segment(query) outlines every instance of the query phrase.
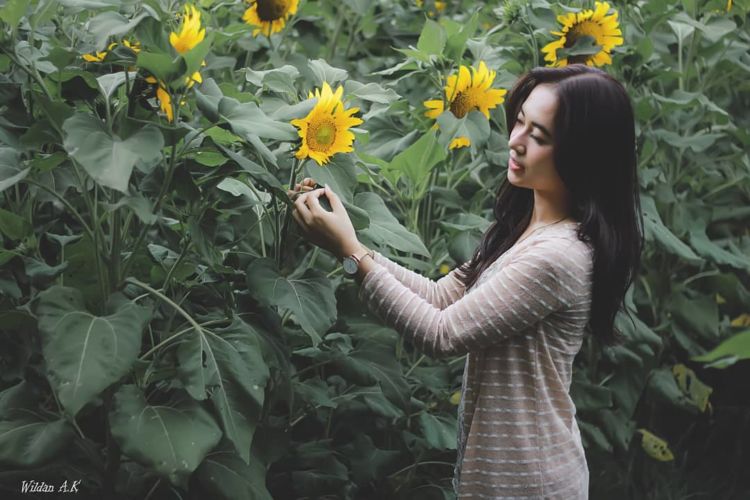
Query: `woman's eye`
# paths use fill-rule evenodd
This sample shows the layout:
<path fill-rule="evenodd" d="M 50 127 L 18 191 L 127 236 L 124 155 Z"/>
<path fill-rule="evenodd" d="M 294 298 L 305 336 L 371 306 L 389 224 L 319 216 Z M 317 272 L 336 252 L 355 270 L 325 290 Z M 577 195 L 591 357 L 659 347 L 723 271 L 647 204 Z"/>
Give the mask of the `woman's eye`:
<path fill-rule="evenodd" d="M 529 136 L 536 142 L 541 145 L 545 144 L 544 143 L 544 141 L 538 137 L 531 135 Z"/>

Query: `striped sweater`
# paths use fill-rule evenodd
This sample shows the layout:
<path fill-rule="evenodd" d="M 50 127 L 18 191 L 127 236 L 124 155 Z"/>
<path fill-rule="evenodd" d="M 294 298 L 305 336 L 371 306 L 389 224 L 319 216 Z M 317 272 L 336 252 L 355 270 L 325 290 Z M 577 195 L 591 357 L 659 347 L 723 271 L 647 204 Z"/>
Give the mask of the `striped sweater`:
<path fill-rule="evenodd" d="M 589 473 L 572 400 L 569 395 L 573 359 L 580 349 L 590 312 L 593 251 L 590 245 L 578 239 L 576 221 L 548 226 L 519 241 L 482 273 L 468 292 L 457 277 L 460 272 L 458 267 L 436 282 L 404 268 L 376 251 L 372 269 L 363 277 L 358 296 L 383 321 L 413 343 L 416 348 L 434 358 L 467 354 L 458 415 L 458 453 L 453 482 L 458 498 L 510 498 L 575 500 L 588 498 Z"/>

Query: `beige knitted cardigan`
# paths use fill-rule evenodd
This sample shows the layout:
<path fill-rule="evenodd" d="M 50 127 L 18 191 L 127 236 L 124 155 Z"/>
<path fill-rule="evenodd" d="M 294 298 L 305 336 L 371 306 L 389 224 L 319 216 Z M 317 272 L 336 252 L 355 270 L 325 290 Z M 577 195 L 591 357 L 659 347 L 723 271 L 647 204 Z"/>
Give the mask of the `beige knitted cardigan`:
<path fill-rule="evenodd" d="M 364 275 L 358 296 L 383 321 L 413 343 L 416 348 L 434 358 L 467 354 L 458 419 L 458 455 L 452 484 L 460 498 L 588 499 L 588 468 L 575 415 L 576 411 L 569 394 L 573 359 L 580 349 L 590 312 L 593 252 L 590 245 L 578 239 L 576 221 L 549 226 L 516 243 L 488 268 L 468 291 L 458 279 L 458 267 L 436 282 L 404 268 L 376 251 L 372 270 Z"/>

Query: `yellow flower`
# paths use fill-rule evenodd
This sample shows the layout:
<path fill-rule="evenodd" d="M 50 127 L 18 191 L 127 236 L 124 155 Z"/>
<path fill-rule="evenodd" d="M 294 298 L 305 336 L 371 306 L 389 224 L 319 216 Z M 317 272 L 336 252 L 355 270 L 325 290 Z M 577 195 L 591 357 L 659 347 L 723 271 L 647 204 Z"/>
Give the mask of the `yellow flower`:
<path fill-rule="evenodd" d="M 242 17 L 243 21 L 248 24 L 256 27 L 253 31 L 253 37 L 261 33 L 268 37 L 272 34 L 280 32 L 285 26 L 289 18 L 297 12 L 299 0 L 248 0 L 250 7 L 246 9 Z"/>
<path fill-rule="evenodd" d="M 184 14 L 179 34 L 175 32 L 170 32 L 170 43 L 178 53 L 183 54 L 191 50 L 205 38 L 205 28 L 201 28 L 201 16 L 199 11 L 192 5 L 186 5 Z"/>
<path fill-rule="evenodd" d="M 726 11 L 729 12 L 732 8 L 732 0 L 728 0 L 727 2 Z"/>
<path fill-rule="evenodd" d="M 316 89 L 315 93 L 309 93 L 309 98 L 317 97 L 318 101 L 314 107 L 305 118 L 292 120 L 291 124 L 299 128 L 299 135 L 303 141 L 296 155 L 297 159 L 311 158 L 321 165 L 326 164 L 334 154 L 353 151 L 354 134 L 348 128 L 364 123 L 361 119 L 352 116 L 360 110 L 356 107 L 345 109 L 341 97 L 344 89 L 340 85 L 334 93 L 328 83 L 324 81 L 322 90 Z"/>
<path fill-rule="evenodd" d="M 491 88 L 496 75 L 495 71 L 489 71 L 484 61 L 480 61 L 478 69 L 462 65 L 457 74 L 449 76 L 446 81 L 445 92 L 445 100 L 428 100 L 423 103 L 428 110 L 424 115 L 435 120 L 445 109 L 445 103 L 448 103 L 450 111 L 458 118 L 464 118 L 470 111 L 479 110 L 489 119 L 489 110 L 504 102 L 505 89 L 497 89 Z M 466 136 L 453 139 L 449 147 L 453 149 L 469 146 L 471 141 Z"/>
<path fill-rule="evenodd" d="M 130 49 L 135 53 L 137 54 L 141 51 L 141 47 L 140 42 L 136 41 L 135 42 L 131 42 L 128 40 L 124 40 L 123 39 L 122 44 Z"/>
<path fill-rule="evenodd" d="M 174 112 L 171 101 L 171 97 L 164 83 L 164 82 L 157 80 L 154 76 L 149 76 L 144 79 L 148 83 L 155 84 L 157 87 L 156 92 L 156 96 L 160 106 L 160 108 L 166 115 L 167 119 L 170 123 L 173 122 L 174 116 Z"/>
<path fill-rule="evenodd" d="M 434 17 L 435 15 L 444 11 L 447 5 L 447 2 L 438 0 L 434 0 L 434 10 L 430 9 L 427 13 L 429 17 Z M 416 5 L 421 8 L 424 6 L 424 0 L 415 0 Z"/>
<path fill-rule="evenodd" d="M 442 264 L 439 268 L 439 273 L 443 275 L 445 275 L 449 273 L 450 271 L 450 267 L 446 264 Z"/>
<path fill-rule="evenodd" d="M 93 54 L 86 54 L 82 55 L 83 59 L 88 62 L 102 62 L 105 58 L 109 51 L 111 51 L 118 43 L 114 42 L 109 45 L 105 51 L 97 52 Z"/>
<path fill-rule="evenodd" d="M 750 326 L 750 314 L 746 313 L 743 313 L 731 320 L 730 325 L 733 327 L 746 327 Z"/>
<path fill-rule="evenodd" d="M 449 401 L 451 404 L 455 405 L 459 405 L 461 397 L 461 390 L 457 390 L 450 396 Z"/>
<path fill-rule="evenodd" d="M 561 31 L 554 31 L 550 33 L 560 37 L 541 49 L 549 66 L 560 67 L 575 63 L 584 63 L 590 66 L 600 66 L 612 63 L 611 50 L 616 46 L 624 44 L 619 26 L 617 10 L 608 15 L 611 6 L 606 2 L 595 2 L 595 10 L 588 9 L 577 13 L 570 13 L 558 16 L 557 20 L 562 26 Z M 558 58 L 557 50 L 572 47 L 579 38 L 584 36 L 591 37 L 601 49 L 594 54 L 588 54 L 573 56 L 569 60 L 566 56 Z"/>

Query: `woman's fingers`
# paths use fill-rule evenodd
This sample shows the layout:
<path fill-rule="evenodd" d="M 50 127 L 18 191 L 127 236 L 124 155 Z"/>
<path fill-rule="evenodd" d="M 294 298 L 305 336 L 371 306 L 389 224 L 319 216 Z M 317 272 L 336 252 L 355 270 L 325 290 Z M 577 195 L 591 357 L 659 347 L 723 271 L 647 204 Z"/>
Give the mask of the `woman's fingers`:
<path fill-rule="evenodd" d="M 326 184 L 324 191 L 331 204 L 331 208 L 335 211 L 346 211 L 346 210 L 338 195 Z"/>
<path fill-rule="evenodd" d="M 306 226 L 310 224 L 312 220 L 312 215 L 306 203 L 306 199 L 309 193 L 303 193 L 295 200 L 294 204 L 298 213 L 303 221 L 304 221 Z"/>
<path fill-rule="evenodd" d="M 319 197 L 325 194 L 325 191 L 322 189 L 316 189 L 307 194 L 306 203 L 312 215 L 318 217 L 324 216 L 328 212 L 322 208 L 319 201 Z"/>

